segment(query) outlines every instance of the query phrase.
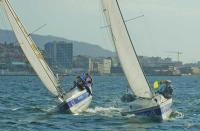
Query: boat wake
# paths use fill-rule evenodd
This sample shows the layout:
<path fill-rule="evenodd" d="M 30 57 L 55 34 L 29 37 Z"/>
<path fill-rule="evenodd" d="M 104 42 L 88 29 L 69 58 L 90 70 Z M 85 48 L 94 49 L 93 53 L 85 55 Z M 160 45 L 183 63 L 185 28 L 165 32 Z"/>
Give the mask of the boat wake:
<path fill-rule="evenodd" d="M 40 113 L 53 113 L 57 112 L 56 107 L 56 106 L 49 107 L 45 108 L 39 107 L 33 106 L 35 107 L 17 107 L 10 109 L 13 111 L 22 111 L 32 113 L 37 113 L 35 112 Z"/>
<path fill-rule="evenodd" d="M 170 120 L 173 120 L 180 119 L 184 118 L 184 114 L 178 111 L 172 111 L 170 118 Z"/>
<path fill-rule="evenodd" d="M 116 114 L 120 114 L 120 112 L 122 109 L 121 108 L 109 107 L 94 107 L 96 108 L 91 108 L 87 109 L 87 111 L 85 112 L 93 114 L 98 114 L 102 115 L 111 116 Z"/>

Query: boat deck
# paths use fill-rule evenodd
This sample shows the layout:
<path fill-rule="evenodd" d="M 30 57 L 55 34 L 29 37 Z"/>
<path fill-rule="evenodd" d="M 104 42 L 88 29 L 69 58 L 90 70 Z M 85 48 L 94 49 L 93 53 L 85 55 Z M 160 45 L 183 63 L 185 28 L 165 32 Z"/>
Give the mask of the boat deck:
<path fill-rule="evenodd" d="M 79 89 L 81 88 L 76 87 L 70 90 L 70 91 L 65 94 L 64 98 L 65 100 L 70 98 L 74 96 L 76 94 L 78 94 L 82 91 L 84 90 Z"/>
<path fill-rule="evenodd" d="M 138 99 L 134 101 L 127 104 L 126 103 L 126 107 L 128 104 L 128 109 L 127 107 L 122 111 L 125 112 L 129 111 L 132 110 L 130 111 L 136 110 L 134 111 L 139 110 L 140 110 L 149 108 L 154 107 L 159 105 L 154 101 L 150 99 Z"/>

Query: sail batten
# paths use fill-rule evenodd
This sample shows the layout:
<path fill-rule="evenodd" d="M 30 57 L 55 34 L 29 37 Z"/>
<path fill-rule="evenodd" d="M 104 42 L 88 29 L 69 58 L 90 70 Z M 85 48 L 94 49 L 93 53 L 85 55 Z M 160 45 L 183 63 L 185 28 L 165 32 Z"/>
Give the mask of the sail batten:
<path fill-rule="evenodd" d="M 124 72 L 126 76 L 130 86 L 135 95 L 139 97 L 148 98 L 152 98 L 153 95 L 149 86 L 146 78 L 141 68 L 133 43 L 131 39 L 124 20 L 117 0 L 102 0 L 102 5 L 104 14 L 108 25 L 110 25 L 109 28 L 118 56 Z"/>
<path fill-rule="evenodd" d="M 9 0 L 1 0 L 0 2 L 1 2 L 12 28 L 21 47 L 25 55 L 29 62 L 32 66 L 36 73 L 47 88 L 54 96 L 56 96 L 60 95 L 61 91 L 59 87 L 58 81 L 44 59 L 41 53 L 32 39 L 21 22 L 19 18 L 16 14 L 14 10 L 11 5 L 10 6 Z"/>

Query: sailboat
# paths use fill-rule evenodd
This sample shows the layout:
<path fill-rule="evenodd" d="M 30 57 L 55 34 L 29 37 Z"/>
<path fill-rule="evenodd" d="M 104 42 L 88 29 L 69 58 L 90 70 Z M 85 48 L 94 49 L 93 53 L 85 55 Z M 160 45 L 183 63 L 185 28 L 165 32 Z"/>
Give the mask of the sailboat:
<path fill-rule="evenodd" d="M 111 35 L 112 40 L 115 46 L 116 50 L 118 56 L 125 75 L 128 81 L 131 90 L 137 98 L 138 99 L 134 101 L 127 104 L 127 107 L 120 113 L 124 116 L 128 116 L 128 115 L 136 117 L 158 118 L 163 120 L 168 119 L 172 111 L 171 109 L 172 103 L 172 98 L 165 98 L 162 94 L 156 93 L 150 87 L 150 86 L 144 73 L 139 62 L 138 57 L 135 50 L 134 45 L 129 34 L 126 24 L 124 19 L 119 5 L 118 0 L 101 0 L 101 2 L 106 21 L 108 25 L 107 26 Z"/>
<path fill-rule="evenodd" d="M 41 53 L 32 39 L 30 34 L 27 31 L 20 20 L 15 11 L 11 5 L 9 0 L 0 0 L 0 4 L 4 9 L 10 24 L 14 32 L 20 46 L 27 59 L 40 79 L 48 90 L 49 90 L 52 95 L 58 99 L 60 109 L 70 113 L 79 113 L 87 109 L 91 102 L 92 98 L 92 96 L 84 87 L 81 89 L 77 86 L 70 90 L 71 91 L 65 92 L 61 87 L 58 80 L 44 59 L 44 58 Z M 92 83 L 90 87 L 90 91 L 91 89 Z"/>

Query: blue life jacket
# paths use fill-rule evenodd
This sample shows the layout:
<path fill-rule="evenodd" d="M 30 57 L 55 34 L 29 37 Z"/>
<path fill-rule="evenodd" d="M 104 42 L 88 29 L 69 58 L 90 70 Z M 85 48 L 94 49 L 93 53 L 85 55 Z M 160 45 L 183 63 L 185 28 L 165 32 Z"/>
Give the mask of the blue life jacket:
<path fill-rule="evenodd" d="M 83 75 L 82 73 L 80 77 L 83 82 L 86 82 L 86 74 L 84 72 Z"/>

